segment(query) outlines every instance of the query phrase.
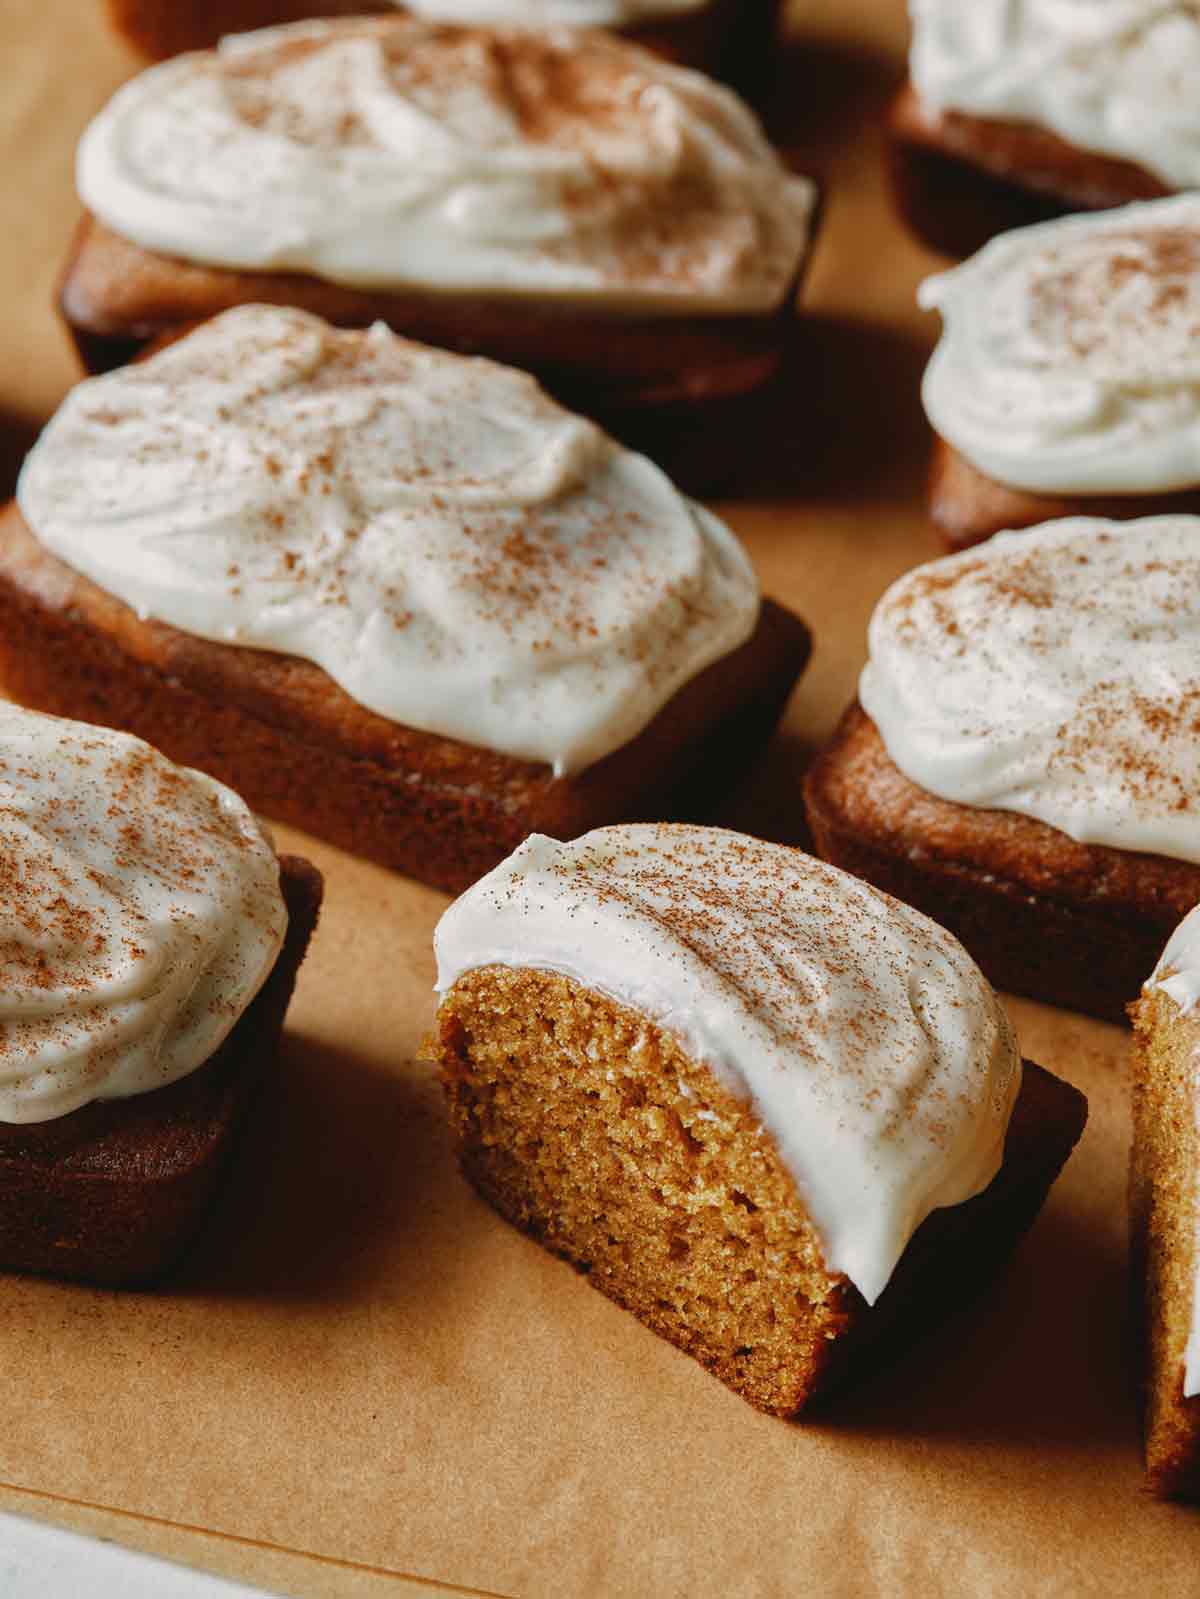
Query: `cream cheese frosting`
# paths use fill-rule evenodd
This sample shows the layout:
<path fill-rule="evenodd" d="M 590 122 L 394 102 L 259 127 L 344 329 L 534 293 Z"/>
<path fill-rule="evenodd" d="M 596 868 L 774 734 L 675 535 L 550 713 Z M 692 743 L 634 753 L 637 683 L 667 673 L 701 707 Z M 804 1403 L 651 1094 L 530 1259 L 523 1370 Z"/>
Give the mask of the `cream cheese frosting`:
<path fill-rule="evenodd" d="M 1167 995 L 1184 1015 L 1190 1013 L 1200 1001 L 1200 906 L 1182 920 L 1169 939 L 1155 970 L 1144 986 L 1145 993 L 1159 991 Z M 1198 1235 L 1190 1328 L 1184 1359 L 1183 1397 L 1191 1397 L 1200 1394 L 1200 1235 Z M 1200 1133 L 1200 1063 L 1193 1081 L 1193 1110 Z"/>
<path fill-rule="evenodd" d="M 654 463 L 622 448 L 592 423 L 559 408 L 522 372 L 414 344 L 377 327 L 343 332 L 304 312 L 245 306 L 224 314 L 151 358 L 75 387 L 27 459 L 18 486 L 19 506 L 34 535 L 59 558 L 138 611 L 201 637 L 287 653 L 316 662 L 357 702 L 402 724 L 574 772 L 636 737 L 684 683 L 746 640 L 758 622 L 758 584 L 742 546 L 718 518 L 682 496 Z"/>
<path fill-rule="evenodd" d="M 553 970 L 610 996 L 670 1031 L 728 1090 L 751 1103 L 791 1174 L 819 1236 L 828 1270 L 845 1273 L 871 1304 L 881 1293 L 915 1229 L 933 1209 L 961 1202 L 984 1190 L 1000 1166 L 1007 1123 L 1020 1083 L 1020 1059 L 1003 1008 L 960 944 L 932 921 L 854 877 L 793 849 L 715 828 L 660 824 L 600 828 L 569 844 L 536 835 L 447 909 L 435 931 L 439 993 L 471 969 L 495 965 Z"/>
<path fill-rule="evenodd" d="M 1194 0 L 909 0 L 912 22 L 911 75 L 921 99 L 933 109 L 959 111 L 985 118 L 1025 122 L 1050 129 L 1075 147 L 1134 162 L 1171 187 L 1186 188 L 1200 184 L 1200 112 L 1193 87 L 1200 76 L 1200 20 Z"/>
<path fill-rule="evenodd" d="M 933 428 L 979 470 L 999 482 L 1038 493 L 1156 493 L 1200 486 L 1200 195 L 1185 195 L 1088 216 L 1074 216 L 1001 235 L 963 265 L 924 281 L 918 294 L 921 307 L 939 310 L 945 327 L 921 386 L 924 405 Z"/>
<path fill-rule="evenodd" d="M 869 627 L 869 659 L 860 679 L 860 699 L 898 769 L 924 790 L 959 804 L 1017 812 L 1043 821 L 1078 841 L 1200 862 L 1200 518 L 1178 515 L 1119 522 L 1074 517 L 1017 533 L 1000 534 L 975 549 L 925 564 L 895 582 L 879 602 Z"/>
<path fill-rule="evenodd" d="M 790 176 L 749 109 L 722 86 L 603 33 L 466 29 L 400 17 L 303 24 L 225 39 L 217 51 L 186 55 L 153 67 L 124 86 L 87 129 L 79 147 L 76 181 L 85 206 L 118 234 L 148 249 L 223 268 L 300 272 L 359 289 L 419 287 L 441 292 L 552 296 L 625 310 L 764 312 L 785 302 L 807 243 L 814 192 L 809 180 Z"/>
<path fill-rule="evenodd" d="M 1191 1012 L 1200 1001 L 1200 906 L 1184 918 L 1171 936 L 1155 969 L 1145 986 L 1148 991 L 1160 991 L 1168 995 L 1184 1015 Z"/>
<path fill-rule="evenodd" d="M 270 974 L 288 922 L 273 847 L 239 796 L 203 774 L 175 766 L 147 744 L 128 735 L 0 704 L 0 933 L 5 981 L 0 989 L 0 1122 L 33 1123 L 58 1118 L 94 1100 L 123 1098 L 158 1089 L 188 1074 L 211 1057 Z"/>

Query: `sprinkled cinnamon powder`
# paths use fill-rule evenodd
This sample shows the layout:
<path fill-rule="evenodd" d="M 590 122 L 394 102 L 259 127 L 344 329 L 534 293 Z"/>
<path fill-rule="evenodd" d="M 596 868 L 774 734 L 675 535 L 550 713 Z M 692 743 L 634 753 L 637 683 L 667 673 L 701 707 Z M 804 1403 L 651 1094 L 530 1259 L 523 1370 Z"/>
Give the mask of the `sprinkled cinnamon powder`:
<path fill-rule="evenodd" d="M 917 784 L 945 798 L 1031 814 L 1080 839 L 1200 861 L 1200 518 L 1161 516 L 1123 524 L 1079 518 L 997 538 L 976 551 L 932 563 L 900 580 L 881 602 L 871 626 L 871 663 L 863 674 L 861 697 L 897 765 Z"/>
<path fill-rule="evenodd" d="M 775 1143 L 818 1227 L 831 1269 L 845 1270 L 870 1298 L 880 1290 L 912 1231 L 929 1209 L 979 1191 L 995 1172 L 1020 1069 L 1012 1037 L 998 1002 L 960 945 L 935 924 L 861 882 L 792 849 L 714 828 L 655 824 L 601 829 L 567 845 L 536 836 L 450 907 L 436 931 L 440 993 L 479 965 L 550 969 L 623 1003 L 677 1036 L 692 1057 L 750 1105 Z"/>
<path fill-rule="evenodd" d="M 1200 231 L 1173 227 L 1114 228 L 1098 232 L 1085 243 L 1076 240 L 1045 250 L 1031 262 L 1027 327 L 1047 351 L 1060 348 L 1084 374 L 1092 364 L 1108 371 L 1115 366 L 1131 375 L 1140 367 L 1167 360 L 1186 358 L 1200 333 Z"/>
<path fill-rule="evenodd" d="M 90 129 L 81 148 L 80 184 L 89 208 L 122 235 L 172 255 L 233 267 L 294 269 L 369 288 L 419 283 L 439 289 L 606 295 L 614 299 L 715 300 L 719 310 L 771 311 L 783 303 L 807 246 L 813 191 L 808 181 L 789 175 L 752 115 L 730 92 L 599 30 L 473 28 L 398 16 L 354 19 L 244 36 L 216 52 L 186 57 L 132 87 Z M 129 126 L 99 163 L 97 191 L 90 185 L 91 153 L 128 116 Z M 201 194 L 204 222 L 191 214 Z"/>
<path fill-rule="evenodd" d="M 231 1004 L 239 1013 L 270 969 L 286 923 L 273 854 L 245 809 L 210 780 L 178 770 L 137 739 L 0 705 L 0 954 L 5 1002 L 0 1018 L 0 1121 L 39 1121 L 66 1113 L 95 1097 L 118 1097 L 159 1087 L 201 1064 L 228 1030 Z"/>
<path fill-rule="evenodd" d="M 145 614 L 219 642 L 235 641 L 313 659 L 356 699 L 396 721 L 571 770 L 600 758 L 639 732 L 684 681 L 747 638 L 758 615 L 757 585 L 744 552 L 723 524 L 685 499 L 649 461 L 623 450 L 593 424 L 560 408 L 523 373 L 415 345 L 385 330 L 337 330 L 303 312 L 249 306 L 227 313 L 150 359 L 77 390 L 48 429 L 21 478 L 21 505 L 32 532 L 63 559 Z M 116 390 L 129 422 L 117 434 L 94 419 Z M 204 459 L 190 445 L 204 438 Z"/>

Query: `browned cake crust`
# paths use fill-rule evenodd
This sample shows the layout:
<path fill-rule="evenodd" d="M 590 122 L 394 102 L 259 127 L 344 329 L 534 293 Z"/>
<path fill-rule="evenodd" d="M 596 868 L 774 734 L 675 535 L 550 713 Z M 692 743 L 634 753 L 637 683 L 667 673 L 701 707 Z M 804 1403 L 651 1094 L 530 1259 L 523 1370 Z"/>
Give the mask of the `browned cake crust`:
<path fill-rule="evenodd" d="M 1182 1015 L 1171 998 L 1156 991 L 1143 997 L 1131 1009 L 1135 1032 L 1133 1071 L 1133 1135 L 1130 1170 L 1131 1282 L 1141 1343 L 1147 1488 L 1159 1496 L 1200 1500 L 1200 1397 L 1183 1397 L 1184 1358 L 1189 1335 L 1194 1286 L 1197 1221 L 1197 1175 L 1196 1062 L 1200 1044 L 1200 1018 Z"/>
<path fill-rule="evenodd" d="M 956 255 L 971 254 L 995 234 L 1078 210 L 1098 210 L 1139 200 L 1160 198 L 1172 192 L 1150 173 L 1134 163 L 1078 148 L 1047 129 L 1013 121 L 985 119 L 954 111 L 937 112 L 923 105 L 912 84 L 907 83 L 892 102 L 886 119 L 890 168 L 898 206 L 914 232 L 935 248 Z"/>
<path fill-rule="evenodd" d="M 1196 489 L 1157 494 L 1051 496 L 1002 485 L 978 470 L 941 436 L 935 436 L 929 483 L 930 516 L 950 549 L 961 549 L 980 542 L 1000 531 L 1025 528 L 1061 517 L 1092 516 L 1121 520 L 1171 513 L 1200 514 L 1200 484 Z"/>
<path fill-rule="evenodd" d="M 240 1123 L 277 1043 L 296 978 L 318 916 L 322 893 L 322 877 L 305 859 L 286 855 L 280 858 L 281 886 L 290 917 L 285 941 L 269 979 L 215 1055 L 204 1066 L 164 1089 L 126 1099 L 95 1102 L 57 1120 L 29 1125 L 0 1124 L 0 1269 L 52 1275 L 115 1285 L 143 1282 L 158 1275 L 175 1260 L 197 1230 L 234 1143 Z"/>
<path fill-rule="evenodd" d="M 238 305 L 253 303 L 290 306 L 316 314 L 338 327 L 365 327 L 380 319 L 406 337 L 533 370 L 558 396 L 576 400 L 585 389 L 599 408 L 742 394 L 758 386 L 777 370 L 783 336 L 791 318 L 791 295 L 783 311 L 759 314 L 670 317 L 620 314 L 549 299 L 440 293 L 418 289 L 393 292 L 349 288 L 303 274 L 240 271 L 191 263 L 141 248 L 87 215 L 78 228 L 60 288 L 60 309 L 80 344 L 85 363 L 93 373 L 124 364 L 150 342 Z"/>
<path fill-rule="evenodd" d="M 322 17 L 349 16 L 393 10 L 384 0 L 105 0 L 111 24 L 136 50 L 155 60 L 187 51 L 212 48 L 223 35 Z"/>
<path fill-rule="evenodd" d="M 967 807 L 933 796 L 910 781 L 892 762 L 875 725 L 855 703 L 806 777 L 804 799 L 818 854 L 925 912 L 955 934 L 997 987 L 1120 1022 L 1176 924 L 1200 899 L 1200 867 L 1159 856 L 1079 843 L 1042 822 L 1015 813 Z"/>
<path fill-rule="evenodd" d="M 846 1277 L 826 1271 L 814 1230 L 789 1176 L 749 1107 L 729 1094 L 666 1033 L 637 1013 L 556 973 L 491 967 L 465 975 L 445 998 L 431 1048 L 440 1071 L 464 1174 L 503 1217 L 587 1274 L 589 1282 L 698 1361 L 758 1408 L 780 1416 L 794 1416 L 847 1365 L 847 1358 L 883 1329 L 956 1301 L 987 1277 L 1032 1221 L 1085 1124 L 1087 1103 L 1074 1089 L 1029 1064 L 1010 1128 L 1003 1168 L 986 1193 L 965 1204 L 937 1212 L 920 1227 L 877 1306 L 870 1310 Z"/>
<path fill-rule="evenodd" d="M 140 52 L 156 60 L 188 50 L 211 48 L 225 34 L 317 18 L 375 13 L 395 13 L 398 8 L 376 0 L 106 0 L 111 23 Z M 694 13 L 631 26 L 615 31 L 666 58 L 739 83 L 760 67 L 770 39 L 776 8 L 774 0 L 714 0 Z"/>
<path fill-rule="evenodd" d="M 257 809 L 437 887 L 458 893 L 506 856 L 532 831 L 567 839 L 607 822 L 661 817 L 680 806 L 703 810 L 768 737 L 810 652 L 810 636 L 801 620 L 767 600 L 748 642 L 686 684 L 637 738 L 576 776 L 556 779 L 546 764 L 525 761 L 402 726 L 359 706 L 318 667 L 294 657 L 205 641 L 158 622 L 140 621 L 133 610 L 66 566 L 36 542 L 13 503 L 0 514 L 0 683 L 11 697 L 32 708 L 131 730 L 179 762 L 202 768 L 237 790 Z"/>

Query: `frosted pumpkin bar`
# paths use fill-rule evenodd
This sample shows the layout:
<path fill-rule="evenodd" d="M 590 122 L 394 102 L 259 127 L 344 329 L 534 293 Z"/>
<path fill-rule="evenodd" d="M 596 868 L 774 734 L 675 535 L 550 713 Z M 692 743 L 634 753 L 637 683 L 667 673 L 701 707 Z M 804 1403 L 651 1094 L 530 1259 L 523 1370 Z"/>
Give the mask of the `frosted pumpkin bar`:
<path fill-rule="evenodd" d="M 995 533 L 1070 515 L 1093 515 L 1124 519 L 1179 511 L 1200 512 L 1200 371 L 1195 352 L 1195 331 L 1200 310 L 1200 196 L 1189 194 L 1092 215 L 1074 216 L 1004 234 L 963 265 L 924 281 L 918 295 L 921 306 L 941 312 L 945 328 L 924 375 L 921 398 L 936 437 L 930 492 L 931 519 L 954 548 L 976 543 Z"/>
<path fill-rule="evenodd" d="M 998 231 L 1067 212 L 1098 210 L 1194 188 L 1200 179 L 1193 84 L 1200 65 L 1200 21 L 1192 5 L 1134 0 L 970 0 L 908 0 L 912 23 L 910 80 L 892 105 L 889 118 L 894 165 L 902 207 L 917 230 L 937 248 L 966 254 Z"/>
<path fill-rule="evenodd" d="M 588 1274 L 588 1280 L 765 1411 L 793 1415 L 837 1372 L 849 1350 L 903 1314 L 926 1312 L 986 1276 L 1033 1218 L 1084 1125 L 1085 1102 L 1073 1089 L 1020 1060 L 1004 1011 L 972 961 L 948 933 L 883 893 L 798 851 L 719 829 L 651 824 L 598 830 L 566 846 L 536 836 L 449 908 L 436 931 L 440 1007 L 431 1052 L 439 1065 L 465 1176 L 500 1214 Z"/>
<path fill-rule="evenodd" d="M 731 91 L 600 31 L 462 28 L 397 16 L 309 24 L 226 39 L 217 51 L 185 55 L 145 71 L 123 87 L 83 134 L 76 181 L 88 214 L 61 286 L 60 306 L 90 370 L 109 368 L 160 335 L 246 301 L 295 305 L 348 327 L 381 320 L 408 337 L 529 369 L 558 398 L 674 462 L 692 437 L 697 467 L 723 442 L 723 434 L 693 440 L 705 418 L 732 424 L 780 368 L 810 239 L 815 187 L 788 172 L 752 113 Z"/>
<path fill-rule="evenodd" d="M 1178 920 L 1200 899 L 1200 671 L 1200 518 L 1177 514 L 1118 522 L 1080 516 L 1009 534 L 914 569 L 887 590 L 870 621 L 869 654 L 855 702 L 806 776 L 804 798 L 818 853 L 923 910 L 954 931 L 997 986 L 1120 1022 Z"/>
<path fill-rule="evenodd" d="M 5 972 L 0 1020 L 0 1267 L 122 1285 L 156 1276 L 173 1261 L 197 1229 L 230 1157 L 240 1124 L 265 1075 L 321 903 L 321 877 L 300 857 L 277 857 L 268 837 L 238 796 L 198 772 L 179 769 L 139 739 L 0 703 L 0 916 Z"/>
<path fill-rule="evenodd" d="M 42 709 L 125 727 L 234 786 L 259 809 L 443 888 L 462 889 L 534 830 L 570 837 L 597 824 L 703 805 L 718 786 L 736 779 L 777 718 L 810 649 L 804 624 L 761 597 L 748 557 L 726 525 L 681 494 L 655 465 L 549 400 L 527 374 L 403 341 L 384 328 L 348 332 L 284 307 L 239 307 L 144 361 L 76 387 L 45 431 L 22 470 L 16 506 L 0 516 L 0 681 L 13 697 Z"/>

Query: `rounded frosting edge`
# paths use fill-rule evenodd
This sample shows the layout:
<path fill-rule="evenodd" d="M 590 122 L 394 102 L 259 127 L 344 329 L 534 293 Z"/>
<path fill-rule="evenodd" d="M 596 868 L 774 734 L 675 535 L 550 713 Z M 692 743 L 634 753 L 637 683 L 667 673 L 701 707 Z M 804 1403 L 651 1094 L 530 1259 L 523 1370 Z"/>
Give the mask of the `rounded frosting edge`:
<path fill-rule="evenodd" d="M 224 314 L 146 361 L 76 386 L 47 427 L 22 469 L 17 500 L 32 532 L 55 555 L 139 612 L 219 643 L 239 643 L 311 659 L 360 704 L 396 722 L 571 773 L 594 763 L 638 735 L 686 682 L 749 639 L 759 619 L 759 588 L 749 558 L 732 532 L 705 508 L 685 498 L 650 460 L 623 449 L 593 424 L 556 406 L 523 372 L 406 342 L 379 325 L 366 333 L 338 331 L 306 313 L 274 307 L 243 307 Z"/>
<path fill-rule="evenodd" d="M 1192 329 L 1200 312 L 1200 199 L 1187 194 L 1047 222 L 1001 234 L 964 263 L 924 280 L 917 296 L 921 308 L 940 312 L 943 328 L 922 380 L 922 403 L 933 429 L 987 478 L 1025 491 L 1045 494 L 1132 495 L 1165 493 L 1200 487 L 1200 368 Z"/>
<path fill-rule="evenodd" d="M 438 292 L 554 297 L 626 312 L 770 312 L 782 306 L 807 247 L 815 197 L 811 181 L 789 174 L 750 110 L 730 90 L 612 35 L 574 30 L 460 29 L 405 16 L 298 24 L 225 39 L 219 50 L 161 62 L 125 84 L 86 129 L 78 150 L 76 183 L 85 206 L 114 231 L 147 249 L 220 268 L 300 272 L 358 289 L 425 288 Z"/>
<path fill-rule="evenodd" d="M 536 835 L 449 908 L 437 927 L 438 990 L 444 994 L 465 971 L 491 965 L 536 967 L 562 973 L 646 1015 L 671 1033 L 761 1118 L 810 1213 L 830 1272 L 844 1272 L 871 1304 L 881 1294 L 910 1238 L 928 1213 L 981 1193 L 999 1170 L 1008 1120 L 1021 1081 L 1020 1058 L 1003 1008 L 960 944 L 919 913 L 801 852 L 713 828 L 645 824 L 597 830 L 567 846 Z"/>
<path fill-rule="evenodd" d="M 202 773 L 176 766 L 143 741 L 109 729 L 47 716 L 0 703 L 0 817 L 6 890 L 0 901 L 7 976 L 0 1002 L 0 1121 L 21 1124 L 54 1120 L 97 1099 L 119 1099 L 152 1092 L 184 1077 L 211 1059 L 271 973 L 288 923 L 274 848 L 240 797 Z"/>
<path fill-rule="evenodd" d="M 1200 863 L 1200 815 L 1192 797 L 1200 790 L 1200 756 L 1189 728 L 1200 711 L 1200 600 L 1200 518 L 1178 515 L 1121 522 L 1075 517 L 997 536 L 981 546 L 926 563 L 899 578 L 882 596 L 868 625 L 869 658 L 860 677 L 859 698 L 897 768 L 920 788 L 955 803 L 1028 815 L 1081 842 Z"/>

